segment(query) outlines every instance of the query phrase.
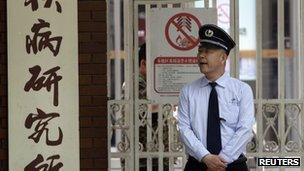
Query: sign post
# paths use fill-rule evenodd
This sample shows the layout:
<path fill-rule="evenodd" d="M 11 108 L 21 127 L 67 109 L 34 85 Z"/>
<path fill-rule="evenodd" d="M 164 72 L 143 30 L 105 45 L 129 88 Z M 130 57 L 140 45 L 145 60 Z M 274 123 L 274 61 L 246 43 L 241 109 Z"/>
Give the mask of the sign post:
<path fill-rule="evenodd" d="M 202 76 L 198 68 L 196 55 L 197 53 L 197 47 L 199 43 L 198 31 L 202 24 L 216 24 L 217 18 L 217 14 L 216 9 L 211 8 L 209 9 L 151 9 L 148 22 L 147 37 L 147 63 L 148 71 L 147 82 L 147 91 L 148 99 L 154 100 L 158 102 L 164 102 L 177 103 L 180 89 L 186 84 Z"/>
<path fill-rule="evenodd" d="M 24 1 L 12 0 L 7 1 L 8 19 L 8 81 L 9 135 L 9 168 L 13 171 L 22 170 L 26 171 L 39 170 L 71 170 L 75 171 L 79 170 L 79 133 L 78 122 L 79 118 L 78 101 L 78 58 L 77 27 L 77 0 L 61 1 L 42 1 L 26 0 Z"/>

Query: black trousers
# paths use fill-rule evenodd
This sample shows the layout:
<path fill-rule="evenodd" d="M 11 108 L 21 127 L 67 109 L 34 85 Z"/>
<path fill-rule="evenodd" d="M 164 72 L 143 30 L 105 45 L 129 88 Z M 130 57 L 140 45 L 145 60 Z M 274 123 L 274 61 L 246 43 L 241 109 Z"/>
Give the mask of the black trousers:
<path fill-rule="evenodd" d="M 203 163 L 196 160 L 194 157 L 190 156 L 189 157 L 185 167 L 184 171 L 207 171 L 207 167 L 206 164 Z M 241 155 L 238 160 L 227 165 L 226 171 L 248 171 L 248 167 L 246 163 L 247 158 L 243 155 Z"/>

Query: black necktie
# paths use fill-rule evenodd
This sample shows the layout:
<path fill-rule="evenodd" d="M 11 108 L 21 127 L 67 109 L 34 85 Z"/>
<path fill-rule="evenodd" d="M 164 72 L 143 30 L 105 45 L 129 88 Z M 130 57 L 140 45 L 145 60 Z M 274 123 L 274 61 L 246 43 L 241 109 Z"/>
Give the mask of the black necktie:
<path fill-rule="evenodd" d="M 212 89 L 210 93 L 208 109 L 208 114 L 207 133 L 207 147 L 208 151 L 212 154 L 216 154 L 216 155 L 220 153 L 222 147 L 221 142 L 220 120 L 219 115 L 219 110 L 217 92 L 215 88 L 215 86 L 218 84 L 215 82 L 211 82 L 209 83 L 212 88 Z"/>

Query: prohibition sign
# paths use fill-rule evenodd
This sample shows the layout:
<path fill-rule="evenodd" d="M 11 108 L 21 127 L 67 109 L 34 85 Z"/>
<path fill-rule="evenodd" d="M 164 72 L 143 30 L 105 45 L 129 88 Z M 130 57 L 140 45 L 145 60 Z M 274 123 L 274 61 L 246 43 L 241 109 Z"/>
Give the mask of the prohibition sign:
<path fill-rule="evenodd" d="M 197 17 L 191 14 L 187 13 L 178 13 L 170 18 L 165 27 L 165 35 L 166 39 L 170 45 L 174 48 L 178 50 L 185 51 L 190 50 L 197 46 L 199 42 L 198 38 L 193 36 L 192 30 L 193 26 L 198 27 L 197 31 L 201 26 L 201 24 Z M 178 36 L 174 37 L 170 36 L 170 28 L 172 31 L 172 28 L 176 28 L 176 31 Z M 179 22 L 181 18 L 185 18 L 188 25 L 179 24 Z M 177 40 L 182 40 L 180 41 Z"/>

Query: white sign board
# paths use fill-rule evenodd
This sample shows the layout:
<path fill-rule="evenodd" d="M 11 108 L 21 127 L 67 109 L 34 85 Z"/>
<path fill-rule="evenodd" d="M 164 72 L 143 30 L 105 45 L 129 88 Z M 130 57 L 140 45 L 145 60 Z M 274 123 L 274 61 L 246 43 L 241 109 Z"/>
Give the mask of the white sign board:
<path fill-rule="evenodd" d="M 164 9 L 154 8 L 149 10 L 147 24 L 147 66 L 148 70 L 147 81 L 147 93 L 148 99 L 154 100 L 158 102 L 164 102 L 177 103 L 180 89 L 186 84 L 191 82 L 203 76 L 200 72 L 197 63 L 196 53 L 199 42 L 198 33 L 200 27 L 205 24 L 216 24 L 217 20 L 217 14 L 216 9 L 179 9 L 175 8 L 171 9 L 168 8 Z"/>
<path fill-rule="evenodd" d="M 78 57 L 77 24 L 77 0 L 59 1 L 7 0 L 8 22 L 8 94 L 9 103 L 9 166 L 10 170 L 23 170 L 27 171 L 38 170 L 71 170 L 75 171 L 79 170 L 79 160 L 78 95 Z"/>

